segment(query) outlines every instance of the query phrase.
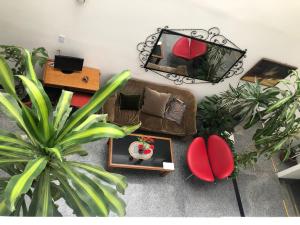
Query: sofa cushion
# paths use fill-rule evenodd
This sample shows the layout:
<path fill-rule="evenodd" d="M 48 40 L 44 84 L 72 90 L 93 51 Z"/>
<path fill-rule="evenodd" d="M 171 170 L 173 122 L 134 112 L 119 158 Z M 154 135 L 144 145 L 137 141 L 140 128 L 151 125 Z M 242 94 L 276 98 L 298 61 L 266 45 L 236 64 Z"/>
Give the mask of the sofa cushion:
<path fill-rule="evenodd" d="M 172 97 L 167 106 L 165 114 L 165 118 L 175 122 L 180 125 L 182 121 L 183 116 L 186 108 L 186 104 L 178 98 Z"/>
<path fill-rule="evenodd" d="M 134 110 L 136 111 L 140 109 L 141 101 L 141 96 L 139 95 L 126 95 L 122 93 L 121 92 L 119 97 L 120 105 L 120 109 L 123 110 Z"/>
<path fill-rule="evenodd" d="M 141 127 L 142 128 L 146 130 L 159 131 L 157 132 L 162 131 L 163 123 L 163 119 L 159 117 L 151 115 L 141 112 L 140 115 L 140 120 L 142 124 Z"/>
<path fill-rule="evenodd" d="M 162 118 L 164 117 L 165 109 L 171 95 L 172 94 L 166 93 L 162 93 L 146 87 L 145 89 L 144 98 L 144 103 L 142 108 L 142 112 L 152 115 L 157 116 Z"/>
<path fill-rule="evenodd" d="M 130 125 L 139 123 L 140 119 L 139 118 L 139 111 L 127 110 L 120 110 L 120 107 L 117 107 L 115 113 L 114 121 L 116 124 L 123 125 Z"/>
<path fill-rule="evenodd" d="M 178 124 L 174 121 L 169 120 L 165 118 L 164 118 L 162 122 L 162 131 L 166 133 L 169 131 L 172 131 L 173 134 L 183 136 L 185 135 L 186 125 L 184 123 L 180 124 Z"/>

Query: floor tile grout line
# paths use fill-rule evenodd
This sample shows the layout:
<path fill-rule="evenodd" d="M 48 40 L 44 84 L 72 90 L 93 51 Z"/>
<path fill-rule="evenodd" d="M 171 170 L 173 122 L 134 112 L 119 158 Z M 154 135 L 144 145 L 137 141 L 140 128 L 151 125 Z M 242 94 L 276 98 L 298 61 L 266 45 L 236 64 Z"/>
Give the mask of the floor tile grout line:
<path fill-rule="evenodd" d="M 289 217 L 289 215 L 286 203 L 285 204 L 285 200 L 282 200 L 283 204 L 283 207 L 285 211 L 287 217 Z"/>
<path fill-rule="evenodd" d="M 245 215 L 241 199 L 240 193 L 238 187 L 237 181 L 236 178 L 233 178 L 232 181 L 234 188 L 235 194 L 239 209 L 240 215 L 241 217 L 245 217 Z"/>

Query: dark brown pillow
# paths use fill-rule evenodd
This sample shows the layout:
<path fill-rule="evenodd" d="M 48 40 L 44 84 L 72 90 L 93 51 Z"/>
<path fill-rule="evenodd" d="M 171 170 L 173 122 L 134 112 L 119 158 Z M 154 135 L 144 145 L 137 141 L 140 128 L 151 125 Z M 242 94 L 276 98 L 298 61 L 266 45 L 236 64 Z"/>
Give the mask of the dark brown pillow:
<path fill-rule="evenodd" d="M 131 110 L 138 111 L 140 108 L 141 103 L 140 102 L 141 96 L 139 95 L 127 95 L 120 93 L 119 99 L 120 103 L 120 110 Z"/>
<path fill-rule="evenodd" d="M 142 108 L 142 112 L 164 118 L 165 109 L 171 95 L 172 94 L 165 93 L 161 93 L 147 87 L 145 88 L 144 97 L 144 103 Z"/>

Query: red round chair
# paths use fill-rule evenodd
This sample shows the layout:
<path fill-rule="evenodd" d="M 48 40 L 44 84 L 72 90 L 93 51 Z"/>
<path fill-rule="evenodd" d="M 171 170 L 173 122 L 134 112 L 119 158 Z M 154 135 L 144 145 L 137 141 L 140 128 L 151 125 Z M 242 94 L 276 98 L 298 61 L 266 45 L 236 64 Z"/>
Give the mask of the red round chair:
<path fill-rule="evenodd" d="M 225 140 L 219 136 L 217 135 L 211 135 L 208 139 L 208 156 L 212 170 L 213 173 L 216 178 L 221 179 L 227 178 L 227 177 L 231 175 L 234 169 L 234 161 L 232 152 L 229 146 Z"/>
<path fill-rule="evenodd" d="M 183 58 L 187 60 L 191 60 L 199 56 L 204 55 L 207 51 L 207 44 L 204 42 L 193 39 L 190 39 L 186 37 L 182 37 L 177 40 L 172 49 L 172 52 L 175 56 Z"/>
<path fill-rule="evenodd" d="M 206 148 L 205 143 L 205 139 L 201 137 L 196 137 L 193 141 L 189 147 L 187 154 L 187 162 L 190 169 L 193 174 L 200 179 L 204 180 L 208 182 L 214 182 L 214 178 L 209 162 Z"/>
<path fill-rule="evenodd" d="M 229 177 L 232 173 L 234 169 L 234 161 L 232 152 L 225 140 L 217 135 L 211 135 L 208 139 L 208 147 L 206 147 L 204 138 L 200 137 L 195 138 L 189 147 L 187 154 L 187 163 L 193 175 L 205 181 L 210 182 L 214 182 L 215 178 L 222 179 Z"/>

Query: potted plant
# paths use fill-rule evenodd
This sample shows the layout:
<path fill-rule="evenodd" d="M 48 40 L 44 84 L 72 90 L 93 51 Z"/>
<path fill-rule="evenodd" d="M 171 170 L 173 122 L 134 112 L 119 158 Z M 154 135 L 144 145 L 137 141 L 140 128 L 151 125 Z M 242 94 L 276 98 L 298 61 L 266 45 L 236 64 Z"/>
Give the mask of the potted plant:
<path fill-rule="evenodd" d="M 26 68 L 26 60 L 24 52 L 24 49 L 20 47 L 12 45 L 0 45 L 0 56 L 2 57 L 8 62 L 13 74 L 25 74 Z M 37 47 L 39 48 L 34 48 L 31 53 L 32 57 L 32 63 L 34 68 L 37 64 L 38 65 L 42 68 L 47 61 L 48 59 L 48 54 L 45 48 L 43 47 Z M 24 102 L 26 102 L 27 94 L 21 82 L 17 79 L 15 81 L 15 88 L 18 95 Z"/>
<path fill-rule="evenodd" d="M 272 87 L 262 88 L 259 82 L 253 83 L 247 82 L 235 88 L 231 87 L 229 91 L 223 93 L 219 96 L 222 100 L 220 103 L 223 108 L 232 116 L 240 116 L 245 123 L 244 129 L 247 129 L 255 125 L 258 126 L 254 135 L 253 140 L 256 146 L 256 150 L 239 155 L 239 162 L 245 166 L 252 163 L 255 163 L 259 157 L 263 156 L 269 159 L 274 153 L 283 152 L 284 154 L 283 160 L 287 160 L 294 151 L 300 147 L 300 144 L 296 144 L 300 136 L 300 119 L 299 115 L 300 95 L 300 77 L 297 71 L 292 71 L 290 75 L 291 80 L 283 80 L 279 82 L 287 87 L 284 89 L 280 89 L 277 87 Z"/>
<path fill-rule="evenodd" d="M 140 125 L 120 127 L 106 122 L 104 115 L 95 114 L 101 107 L 107 98 L 124 85 L 130 77 L 130 71 L 124 71 L 107 82 L 103 88 L 97 91 L 86 105 L 72 114 L 70 104 L 72 92 L 63 90 L 55 110 L 53 109 L 42 85 L 37 78 L 32 63 L 31 53 L 25 49 L 26 69 L 26 75 L 15 76 L 21 80 L 32 102 L 32 108 L 25 105 L 16 94 L 12 72 L 4 58 L 0 57 L 0 82 L 6 93 L 0 92 L 0 102 L 1 108 L 19 127 L 23 132 L 24 137 L 8 131 L 0 130 L 0 168 L 10 176 L 0 178 L 0 215 L 42 216 L 61 216 L 56 204 L 57 199 L 63 198 L 77 216 L 108 216 L 111 210 L 120 215 L 125 215 L 125 204 L 118 193 L 124 194 L 127 185 L 125 177 L 117 174 L 109 173 L 99 166 L 73 161 L 67 161 L 66 156 L 74 154 L 87 154 L 81 145 L 104 137 L 121 138 L 137 129 Z"/>

